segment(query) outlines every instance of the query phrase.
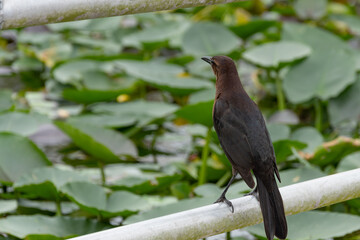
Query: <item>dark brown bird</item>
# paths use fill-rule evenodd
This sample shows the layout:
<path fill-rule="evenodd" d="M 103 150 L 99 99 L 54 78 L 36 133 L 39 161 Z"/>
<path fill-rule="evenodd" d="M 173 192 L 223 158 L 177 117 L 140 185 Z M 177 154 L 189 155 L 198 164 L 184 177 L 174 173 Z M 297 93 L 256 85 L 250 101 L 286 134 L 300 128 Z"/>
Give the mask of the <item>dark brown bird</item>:
<path fill-rule="evenodd" d="M 226 192 L 238 173 L 250 188 L 254 188 L 255 184 L 251 173 L 251 169 L 256 179 L 257 185 L 252 194 L 259 200 L 264 222 L 266 235 L 269 240 L 273 239 L 274 235 L 281 239 L 285 239 L 287 235 L 287 224 L 285 216 L 282 198 L 278 189 L 275 177 L 280 181 L 280 176 L 277 167 L 274 151 L 264 119 L 257 105 L 253 102 L 245 91 L 240 81 L 236 67 L 232 59 L 226 56 L 202 57 L 202 59 L 210 64 L 216 77 L 216 94 L 213 109 L 213 123 L 221 145 L 226 155 L 232 166 L 232 177 L 221 196 L 216 202 L 225 202 L 233 210 L 233 205 L 225 196 Z"/>

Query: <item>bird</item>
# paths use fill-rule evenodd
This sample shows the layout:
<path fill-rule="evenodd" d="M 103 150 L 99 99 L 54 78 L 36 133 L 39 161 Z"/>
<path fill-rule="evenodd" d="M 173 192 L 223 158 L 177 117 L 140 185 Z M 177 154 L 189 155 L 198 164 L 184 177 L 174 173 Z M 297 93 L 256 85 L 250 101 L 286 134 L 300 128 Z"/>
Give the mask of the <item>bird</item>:
<path fill-rule="evenodd" d="M 238 173 L 248 186 L 255 189 L 250 194 L 256 197 L 259 202 L 264 222 L 266 236 L 268 240 L 272 240 L 275 236 L 281 239 L 286 239 L 288 232 L 282 197 L 279 191 L 275 177 L 281 182 L 280 175 L 276 163 L 276 159 L 274 149 L 262 114 L 257 105 L 249 96 L 244 89 L 240 80 L 235 63 L 232 59 L 226 56 L 219 56 L 209 57 L 208 56 L 200 58 L 210 64 L 216 78 L 216 90 L 212 116 L 214 128 L 218 136 L 220 144 L 232 166 L 232 177 L 222 193 L 215 203 L 226 203 L 234 213 L 233 205 L 225 196 L 231 184 Z M 254 174 L 256 181 L 256 186 L 253 178 L 251 172 Z"/>

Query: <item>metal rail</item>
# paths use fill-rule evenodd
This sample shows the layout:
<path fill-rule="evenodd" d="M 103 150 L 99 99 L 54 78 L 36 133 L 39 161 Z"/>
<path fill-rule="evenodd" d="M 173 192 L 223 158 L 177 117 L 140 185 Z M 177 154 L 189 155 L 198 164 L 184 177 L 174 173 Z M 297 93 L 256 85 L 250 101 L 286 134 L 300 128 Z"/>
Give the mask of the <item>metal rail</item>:
<path fill-rule="evenodd" d="M 160 11 L 199 6 L 218 4 L 240 1 L 241 0 L 0 0 L 0 29 L 7 29 L 61 22 L 115 16 L 139 13 Z"/>
<path fill-rule="evenodd" d="M 235 210 L 233 214 L 225 204 L 214 204 L 149 220 L 90 234 L 74 238 L 71 240 L 136 240 L 140 239 L 153 240 L 185 239 L 183 240 L 198 239 L 226 232 L 256 224 L 261 222 L 262 218 L 259 205 L 256 199 L 251 196 L 247 196 L 232 200 Z M 280 189 L 283 198 L 286 214 L 291 215 L 356 198 L 360 197 L 360 168 L 292 185 L 284 187 Z"/>

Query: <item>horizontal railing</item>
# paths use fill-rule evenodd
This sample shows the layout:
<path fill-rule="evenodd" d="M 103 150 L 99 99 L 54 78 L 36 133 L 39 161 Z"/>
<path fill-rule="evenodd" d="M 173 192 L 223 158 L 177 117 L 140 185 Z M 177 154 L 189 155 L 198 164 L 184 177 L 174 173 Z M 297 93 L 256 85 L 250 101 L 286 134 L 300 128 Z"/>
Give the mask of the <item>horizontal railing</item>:
<path fill-rule="evenodd" d="M 235 2 L 240 0 L 0 0 L 0 29 L 7 29 L 61 22 L 72 21 L 105 17 L 116 16 L 139 13 L 160 11 L 191 7 L 217 4 Z"/>
<path fill-rule="evenodd" d="M 247 196 L 232 200 L 234 206 L 235 212 L 231 213 L 228 207 L 224 204 L 213 204 L 198 208 L 173 214 L 136 223 L 107 230 L 78 237 L 71 240 L 135 240 L 141 239 L 152 240 L 157 240 L 182 239 L 186 240 L 203 238 L 256 224 L 261 222 L 262 218 L 259 204 L 255 198 L 251 196 Z M 352 199 L 360 197 L 360 168 L 357 169 L 287 186 L 280 189 L 281 194 L 283 198 L 286 215 L 291 215 L 330 205 Z"/>

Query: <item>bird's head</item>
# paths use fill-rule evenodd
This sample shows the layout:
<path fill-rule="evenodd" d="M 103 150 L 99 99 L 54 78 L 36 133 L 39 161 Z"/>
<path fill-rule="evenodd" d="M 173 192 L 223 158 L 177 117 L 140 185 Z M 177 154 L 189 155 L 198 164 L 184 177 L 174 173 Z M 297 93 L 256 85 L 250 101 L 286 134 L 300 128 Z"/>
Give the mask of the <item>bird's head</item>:
<path fill-rule="evenodd" d="M 205 56 L 201 58 L 201 59 L 210 64 L 216 77 L 219 78 L 220 75 L 234 72 L 234 70 L 237 74 L 237 72 L 235 64 L 232 59 L 226 56 L 215 56 L 213 57 Z"/>

